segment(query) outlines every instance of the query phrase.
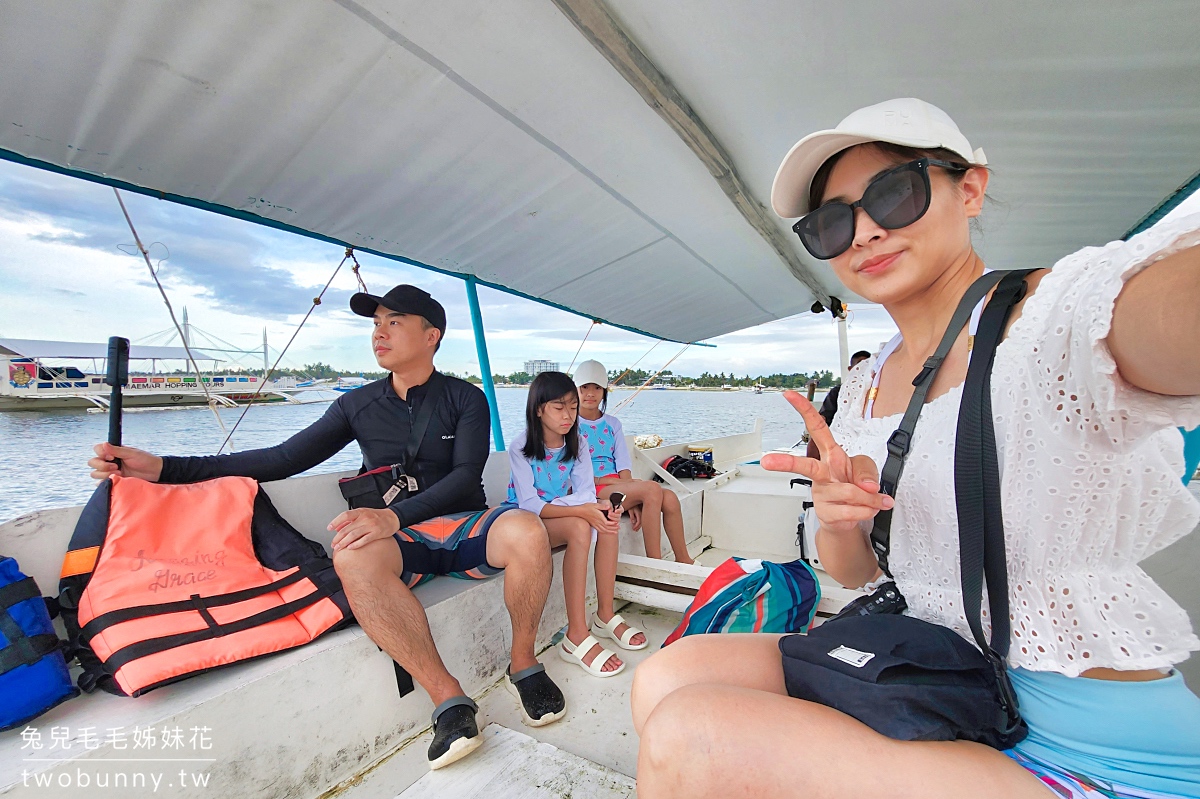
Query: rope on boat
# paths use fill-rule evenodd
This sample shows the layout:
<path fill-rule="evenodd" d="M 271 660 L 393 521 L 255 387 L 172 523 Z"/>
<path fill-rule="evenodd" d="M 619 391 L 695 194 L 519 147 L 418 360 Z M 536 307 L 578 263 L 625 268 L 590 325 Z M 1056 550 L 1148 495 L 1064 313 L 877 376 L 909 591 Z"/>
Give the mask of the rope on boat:
<path fill-rule="evenodd" d="M 120 207 L 134 238 L 136 247 L 142 256 L 167 308 L 171 319 L 179 335 L 189 361 L 195 373 L 197 381 L 203 392 L 207 403 L 223 432 L 225 427 L 209 389 L 208 384 L 204 382 L 202 375 L 168 297 L 155 269 L 151 263 L 147 249 L 143 245 L 128 211 L 118 190 L 114 186 L 113 190 Z"/>
<path fill-rule="evenodd" d="M 656 372 L 647 379 L 632 395 L 621 402 L 613 412 L 615 414 L 628 404 L 660 375 L 692 345 L 686 343 L 683 348 Z"/>
<path fill-rule="evenodd" d="M 322 302 L 323 297 L 347 260 L 353 261 L 352 271 L 362 292 L 367 293 L 367 288 L 359 273 L 360 267 L 352 247 L 347 247 L 344 256 L 319 294 L 313 299 L 312 304 L 281 351 L 267 374 L 263 377 L 255 391 L 244 407 L 216 454 L 221 454 L 249 410 L 267 383 L 275 373 L 284 356 L 313 312 Z"/>
<path fill-rule="evenodd" d="M 591 324 L 574 356 L 570 365 L 566 371 L 569 374 L 593 329 L 600 323 L 596 320 L 592 320 Z"/>
<path fill-rule="evenodd" d="M 354 264 L 351 270 L 357 282 L 360 292 L 365 293 L 369 293 L 367 287 L 360 274 L 360 265 L 355 255 L 352 247 L 346 247 L 346 257 L 350 259 Z"/>
<path fill-rule="evenodd" d="M 622 379 L 635 369 L 657 346 L 662 343 L 663 339 L 658 339 L 647 352 L 642 355 L 632 366 L 628 367 L 616 378 L 609 381 L 609 385 L 615 385 Z"/>

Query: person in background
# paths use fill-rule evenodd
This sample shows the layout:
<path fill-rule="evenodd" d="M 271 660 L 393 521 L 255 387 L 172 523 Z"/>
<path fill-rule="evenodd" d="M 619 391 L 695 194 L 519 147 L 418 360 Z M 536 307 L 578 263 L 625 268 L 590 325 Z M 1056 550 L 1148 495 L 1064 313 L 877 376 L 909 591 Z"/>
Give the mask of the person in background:
<path fill-rule="evenodd" d="M 568 375 L 550 370 L 537 375 L 530 386 L 526 407 L 526 430 L 513 441 L 508 451 L 512 469 L 507 502 L 539 516 L 544 524 L 552 547 L 566 546 L 562 572 L 568 620 L 567 633 L 559 647 L 560 657 L 597 677 L 612 677 L 624 670 L 625 663 L 596 639 L 607 638 L 623 649 L 640 650 L 649 644 L 643 632 L 626 624 L 614 611 L 620 508 L 613 508 L 607 499 L 598 501 L 592 468 L 578 425 L 579 392 Z M 588 622 L 586 611 L 588 555 L 594 540 L 597 611 Z"/>
<path fill-rule="evenodd" d="M 687 551 L 680 500 L 672 490 L 654 481 L 638 480 L 632 477 L 632 465 L 621 422 L 606 412 L 608 397 L 608 375 L 604 365 L 593 359 L 579 364 L 573 379 L 579 390 L 579 430 L 584 439 L 590 455 L 598 496 L 605 497 L 615 491 L 624 495 L 623 508 L 629 512 L 633 531 L 642 531 L 647 557 L 662 559 L 661 534 L 664 527 L 676 562 L 689 564 L 693 562 Z"/>
<path fill-rule="evenodd" d="M 505 598 L 512 624 L 511 662 L 504 681 L 518 698 L 527 724 L 548 724 L 565 714 L 565 698 L 535 657 L 536 632 L 549 590 L 553 568 L 545 530 L 537 516 L 505 506 L 487 509 L 481 474 L 489 455 L 490 413 L 481 389 L 447 375 L 438 397 L 429 397 L 429 383 L 435 371 L 433 360 L 447 326 L 442 305 L 418 287 L 401 284 L 381 297 L 359 292 L 349 300 L 352 312 L 373 320 L 372 347 L 378 365 L 390 373 L 384 378 L 341 395 L 318 420 L 278 446 L 209 457 L 163 457 L 132 448 L 98 444 L 89 463 L 97 480 L 115 473 L 161 483 L 191 483 L 223 476 L 245 476 L 264 482 L 278 480 L 310 470 L 356 441 L 362 452 L 364 471 L 404 462 L 413 419 L 425 402 L 436 402 L 412 469 L 420 490 L 381 509 L 359 508 L 343 512 L 330 521 L 334 565 L 355 616 L 367 635 L 426 690 L 434 705 L 434 735 L 427 754 L 431 768 L 438 769 L 468 755 L 483 743 L 474 715 L 477 708 L 445 666 L 434 643 L 423 606 L 410 589 L 435 573 L 480 580 L 505 570 Z"/>
<path fill-rule="evenodd" d="M 832 424 L 838 408 L 838 402 L 842 385 L 841 382 L 831 388 L 821 406 L 819 413 L 828 425 Z M 856 365 L 865 360 L 869 359 L 872 355 L 868 351 L 860 350 L 851 357 L 849 367 L 852 371 Z M 820 451 L 811 435 L 808 442 L 806 456 L 815 459 L 820 459 Z"/>

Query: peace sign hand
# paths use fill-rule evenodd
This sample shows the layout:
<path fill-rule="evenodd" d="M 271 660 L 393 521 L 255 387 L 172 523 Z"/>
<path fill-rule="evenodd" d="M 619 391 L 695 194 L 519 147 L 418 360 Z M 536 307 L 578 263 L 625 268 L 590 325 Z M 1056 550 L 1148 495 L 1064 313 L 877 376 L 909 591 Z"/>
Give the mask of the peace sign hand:
<path fill-rule="evenodd" d="M 858 523 L 872 519 L 879 511 L 893 508 L 893 498 L 880 492 L 878 469 L 874 461 L 866 455 L 849 456 L 835 441 L 825 420 L 811 403 L 795 391 L 786 391 L 783 396 L 803 417 L 811 440 L 817 445 L 821 460 L 781 453 L 773 453 L 762 456 L 761 465 L 767 470 L 796 473 L 811 479 L 814 506 L 823 531 L 836 535 L 854 534 L 861 535 Z"/>

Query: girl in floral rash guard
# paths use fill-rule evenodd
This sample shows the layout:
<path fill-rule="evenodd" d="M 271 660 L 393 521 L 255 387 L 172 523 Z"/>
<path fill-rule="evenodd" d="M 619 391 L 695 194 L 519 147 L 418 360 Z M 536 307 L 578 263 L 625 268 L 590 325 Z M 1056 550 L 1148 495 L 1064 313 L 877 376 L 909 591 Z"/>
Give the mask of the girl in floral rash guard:
<path fill-rule="evenodd" d="M 624 670 L 625 663 L 596 639 L 609 638 L 619 647 L 633 651 L 648 646 L 645 634 L 625 623 L 613 609 L 618 548 L 619 510 L 614 510 L 607 499 L 598 502 L 591 465 L 579 433 L 578 417 L 579 399 L 575 385 L 567 375 L 559 372 L 542 372 L 531 383 L 526 408 L 527 429 L 514 440 L 509 451 L 511 474 L 507 502 L 539 515 L 545 525 L 552 547 L 567 546 L 563 562 L 563 581 L 568 619 L 567 633 L 559 647 L 559 656 L 597 677 L 612 677 Z M 586 615 L 587 569 L 589 552 L 594 541 L 597 611 L 589 620 Z"/>

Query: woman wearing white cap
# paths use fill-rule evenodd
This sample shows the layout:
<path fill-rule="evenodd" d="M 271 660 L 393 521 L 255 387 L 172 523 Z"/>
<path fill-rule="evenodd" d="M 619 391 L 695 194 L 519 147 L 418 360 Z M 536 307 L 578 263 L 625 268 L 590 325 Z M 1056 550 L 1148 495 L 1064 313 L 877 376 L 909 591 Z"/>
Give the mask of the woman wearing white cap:
<path fill-rule="evenodd" d="M 608 374 L 603 364 L 592 359 L 580 363 L 573 377 L 580 394 L 579 429 L 589 448 L 598 495 L 605 497 L 616 491 L 624 495 L 623 505 L 629 512 L 633 529 L 642 532 L 647 557 L 662 559 L 661 535 L 664 528 L 676 562 L 693 563 L 687 550 L 680 501 L 674 492 L 653 481 L 637 480 L 632 477 L 632 466 L 621 421 L 606 411 L 608 398 Z"/>
<path fill-rule="evenodd" d="M 1173 668 L 1200 646 L 1185 612 L 1136 565 L 1192 530 L 1200 517 L 1200 504 L 1183 488 L 1179 427 L 1200 425 L 1200 314 L 1166 314 L 1163 299 L 1180 308 L 1200 308 L 1200 217 L 1190 216 L 1100 248 L 1087 248 L 1030 277 L 995 356 L 991 394 L 999 454 L 1012 635 L 1007 661 L 1029 736 L 1006 753 L 967 741 L 903 742 L 886 738 L 846 714 L 787 696 L 780 635 L 712 635 L 687 637 L 643 663 L 636 674 L 632 710 L 640 734 L 639 797 L 712 796 L 1030 797 L 1119 797 L 1200 796 L 1200 703 Z M 860 109 L 833 129 L 806 136 L 788 153 L 776 176 L 771 202 L 779 215 L 792 219 L 804 246 L 856 294 L 884 306 L 901 332 L 882 352 L 856 370 L 843 390 L 832 432 L 804 398 L 789 394 L 821 449 L 820 461 L 786 455 L 764 456 L 764 467 L 808 475 L 821 524 L 818 546 L 825 570 L 845 586 L 864 586 L 882 575 L 866 533 L 878 511 L 893 508 L 890 567 L 911 616 L 951 628 L 971 640 L 960 593 L 953 434 L 970 351 L 965 329 L 934 380 L 912 442 L 901 489 L 894 499 L 879 492 L 879 468 L 914 383 L 968 286 L 986 270 L 970 241 L 969 221 L 980 214 L 989 177 L 982 151 L 973 150 L 945 112 L 911 97 Z"/>

